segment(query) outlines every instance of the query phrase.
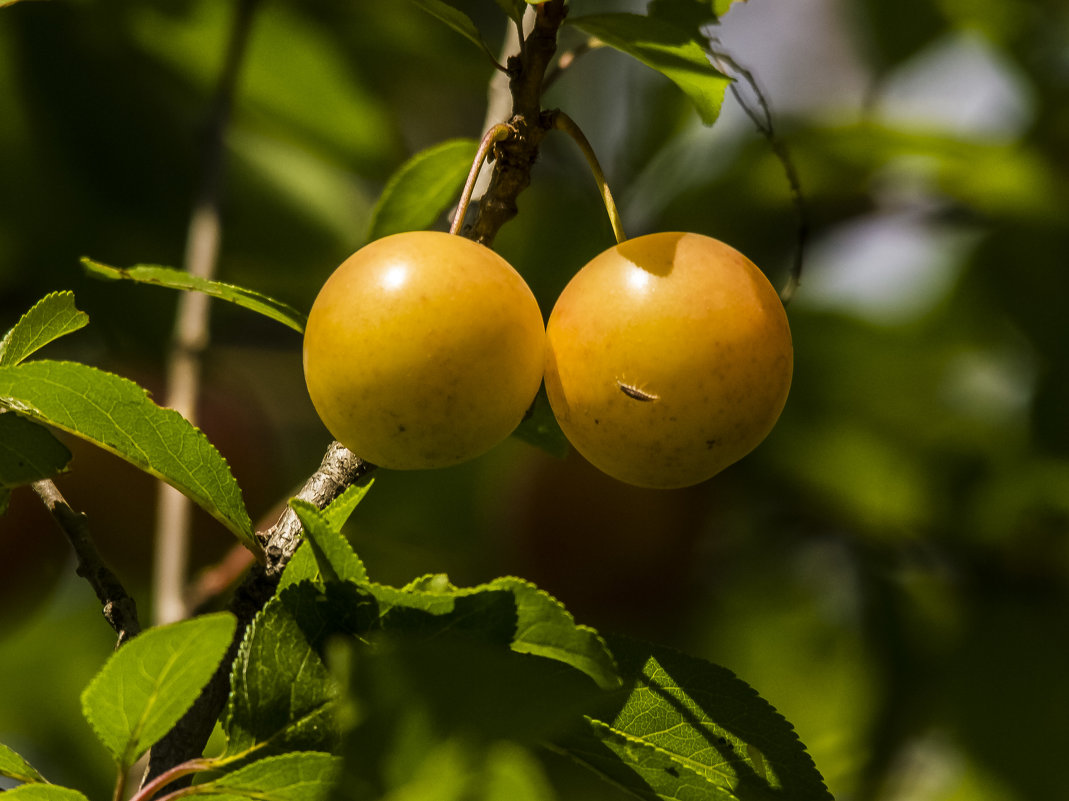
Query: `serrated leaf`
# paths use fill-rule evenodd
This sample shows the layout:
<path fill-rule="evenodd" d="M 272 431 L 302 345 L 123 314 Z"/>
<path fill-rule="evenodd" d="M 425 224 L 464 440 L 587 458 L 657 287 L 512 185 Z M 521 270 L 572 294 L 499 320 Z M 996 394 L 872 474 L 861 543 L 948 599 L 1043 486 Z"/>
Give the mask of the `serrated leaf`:
<path fill-rule="evenodd" d="M 347 488 L 326 507 L 322 510 L 322 514 L 334 530 L 340 533 L 354 510 L 364 498 L 374 483 L 374 479 L 370 479 L 364 484 L 353 485 Z"/>
<path fill-rule="evenodd" d="M 457 200 L 471 166 L 479 143 L 472 139 L 452 139 L 423 150 L 410 158 L 391 176 L 373 210 L 368 235 L 369 242 L 391 234 L 429 228 Z"/>
<path fill-rule="evenodd" d="M 694 798 L 785 797 L 800 801 L 831 801 L 830 792 L 791 725 L 748 685 L 724 668 L 670 649 L 615 637 L 610 643 L 624 679 L 633 683 L 631 691 L 611 714 L 587 719 L 586 730 L 564 746 L 570 754 L 643 798 L 678 798 L 682 787 Z M 693 795 L 699 786 L 705 795 Z"/>
<path fill-rule="evenodd" d="M 0 744 L 0 775 L 20 781 L 29 783 L 46 781 L 27 761 L 8 746 Z"/>
<path fill-rule="evenodd" d="M 714 68 L 704 50 L 692 37 L 691 33 L 662 19 L 627 13 L 612 13 L 579 17 L 568 20 L 570 24 L 616 49 L 628 54 L 661 73 L 674 82 L 689 96 L 705 125 L 712 125 L 719 115 L 724 93 L 731 80 Z"/>
<path fill-rule="evenodd" d="M 72 291 L 50 293 L 35 304 L 0 341 L 0 366 L 17 364 L 50 342 L 87 325 L 89 320 L 88 315 L 76 308 Z"/>
<path fill-rule="evenodd" d="M 304 314 L 284 303 L 254 290 L 227 283 L 202 278 L 185 271 L 157 265 L 138 265 L 128 268 L 118 268 L 84 257 L 80 260 L 89 275 L 108 280 L 126 280 L 178 290 L 195 291 L 232 303 L 281 323 L 299 333 L 303 332 L 306 319 Z"/>
<path fill-rule="evenodd" d="M 83 713 L 99 737 L 123 769 L 128 768 L 150 747 L 172 728 L 193 703 L 220 663 L 230 646 L 236 627 L 236 620 L 232 614 L 223 611 L 144 631 L 117 651 L 113 653 L 82 694 Z"/>
<path fill-rule="evenodd" d="M 470 629 L 484 639 L 502 642 L 515 652 L 538 656 L 564 663 L 587 675 L 602 689 L 611 690 L 621 685 L 613 658 L 604 642 L 595 630 L 577 624 L 571 614 L 554 598 L 530 582 L 514 577 L 502 577 L 483 585 L 458 589 L 437 575 L 423 579 L 401 590 L 372 583 L 366 588 L 378 600 L 383 630 L 409 634 L 418 626 L 427 627 L 431 623 L 418 616 L 406 615 L 405 611 L 416 611 L 444 618 L 443 627 Z"/>
<path fill-rule="evenodd" d="M 87 797 L 79 791 L 69 788 L 43 783 L 34 783 L 21 785 L 12 789 L 5 791 L 4 796 L 5 801 L 88 801 Z"/>
<path fill-rule="evenodd" d="M 290 505 L 302 523 L 304 534 L 313 551 L 321 574 L 326 581 L 341 581 L 366 582 L 368 577 L 365 567 L 341 532 L 340 526 L 334 525 L 330 517 L 311 503 L 297 499 L 292 499 Z M 359 497 L 366 493 L 367 487 L 361 487 Z"/>
<path fill-rule="evenodd" d="M 203 434 L 177 412 L 154 405 L 143 388 L 128 380 L 80 363 L 40 360 L 0 368 L 0 405 L 29 418 L 86 439 L 174 486 L 219 520 L 255 553 L 259 550 L 239 488 L 225 460 Z"/>
<path fill-rule="evenodd" d="M 298 623 L 291 608 L 295 596 L 305 595 L 314 604 L 317 591 L 309 583 L 292 585 L 284 595 L 272 598 L 257 615 L 247 629 L 231 671 L 231 691 L 223 718 L 223 728 L 227 738 L 227 754 L 239 754 L 259 744 L 270 743 L 270 751 L 317 750 L 330 747 L 336 735 L 332 727 L 337 690 L 329 672 Z"/>
<path fill-rule="evenodd" d="M 27 484 L 57 475 L 66 469 L 71 459 L 71 452 L 45 428 L 13 413 L 0 411 L 0 488 L 10 488 Z"/>
<path fill-rule="evenodd" d="M 284 568 L 276 590 L 276 594 L 286 588 L 304 582 L 315 582 L 319 577 L 319 568 L 313 551 L 310 544 L 307 540 L 303 540 L 298 546 L 296 550 Z"/>
<path fill-rule="evenodd" d="M 528 581 L 512 577 L 501 577 L 483 586 L 490 589 L 507 589 L 515 598 L 518 620 L 511 646 L 514 651 L 540 656 L 567 664 L 591 677 L 600 688 L 610 690 L 620 688 L 621 682 L 615 662 L 604 641 L 594 629 L 577 624 L 572 616 L 563 605 L 547 593 Z"/>
<path fill-rule="evenodd" d="M 340 769 L 341 759 L 324 752 L 298 751 L 261 759 L 210 781 L 196 785 L 182 795 L 209 795 L 214 799 L 255 799 L 259 801 L 317 801 L 327 796 L 331 789 Z"/>
<path fill-rule="evenodd" d="M 497 60 L 495 55 L 483 39 L 477 27 L 469 16 L 461 10 L 442 0 L 409 0 L 413 3 L 436 18 L 483 50 L 495 65 Z"/>

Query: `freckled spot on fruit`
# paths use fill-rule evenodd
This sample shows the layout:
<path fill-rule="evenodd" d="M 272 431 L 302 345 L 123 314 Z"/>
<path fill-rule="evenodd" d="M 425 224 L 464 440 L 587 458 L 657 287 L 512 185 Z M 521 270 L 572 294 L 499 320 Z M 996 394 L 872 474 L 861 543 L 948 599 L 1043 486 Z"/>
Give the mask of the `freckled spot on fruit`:
<path fill-rule="evenodd" d="M 651 402 L 659 400 L 659 395 L 645 391 L 634 385 L 628 384 L 617 379 L 617 383 L 621 391 L 630 398 L 643 402 Z"/>
<path fill-rule="evenodd" d="M 716 444 L 716 439 L 709 439 L 705 441 L 705 442 L 707 449 L 711 450 Z"/>
<path fill-rule="evenodd" d="M 403 433 L 407 430 L 405 425 L 401 424 L 398 424 L 397 429 L 399 433 Z"/>

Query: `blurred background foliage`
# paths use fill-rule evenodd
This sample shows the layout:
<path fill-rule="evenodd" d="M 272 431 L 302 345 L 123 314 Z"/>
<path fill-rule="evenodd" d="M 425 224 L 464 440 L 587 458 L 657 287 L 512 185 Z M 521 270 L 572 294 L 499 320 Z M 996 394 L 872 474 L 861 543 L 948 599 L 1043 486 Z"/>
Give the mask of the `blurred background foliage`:
<path fill-rule="evenodd" d="M 1010 801 L 1058 796 L 1060 760 L 1069 748 L 1069 339 L 1064 294 L 1069 238 L 1069 14 L 1063 2 L 923 0 L 753 0 L 735 5 L 715 31 L 721 46 L 757 76 L 800 175 L 812 222 L 802 286 L 789 309 L 798 360 L 790 400 L 776 431 L 753 455 L 701 487 L 673 492 L 638 491 L 605 479 L 574 457 L 561 461 L 513 440 L 473 463 L 433 473 L 383 473 L 352 523 L 351 538 L 377 579 L 399 583 L 433 570 L 464 585 L 515 572 L 556 594 L 585 623 L 670 644 L 732 668 L 792 720 L 838 799 Z M 158 391 L 176 297 L 167 291 L 84 278 L 77 259 L 180 265 L 214 83 L 221 65 L 234 4 L 208 0 L 45 0 L 0 8 L 0 320 L 4 329 L 45 292 L 72 288 L 92 325 L 45 353 L 114 370 Z M 307 309 L 323 279 L 364 240 L 370 211 L 389 174 L 410 154 L 447 138 L 480 136 L 491 69 L 479 49 L 407 3 L 265 0 L 256 17 L 229 139 L 220 276 Z M 606 49 L 585 55 L 553 85 L 545 102 L 573 115 L 600 153 L 630 232 L 697 230 L 737 245 L 782 284 L 797 243 L 789 187 L 771 150 L 730 95 L 718 124 L 705 129 L 677 89 L 646 68 Z M 0 525 L 0 736 L 53 779 L 105 794 L 112 769 L 78 712 L 78 693 L 112 647 L 112 637 L 58 533 L 31 492 L 18 491 Z M 253 514 L 269 522 L 287 493 L 315 468 L 328 440 L 303 391 L 299 336 L 280 326 L 216 304 L 201 425 L 231 463 Z M 587 170 L 570 142 L 550 138 L 516 218 L 495 245 L 530 281 L 546 314 L 569 276 L 613 239 Z M 57 482 L 74 506 L 86 512 L 102 551 L 148 610 L 153 483 L 110 456 L 74 443 L 74 468 Z M 619 798 L 619 792 L 548 756 L 562 798 Z M 198 517 L 195 565 L 216 563 L 232 544 L 218 523 Z M 494 48 L 506 29 L 494 2 L 464 4 Z M 628 6 L 574 0 L 573 14 Z M 563 49 L 580 43 L 578 31 L 565 30 Z"/>

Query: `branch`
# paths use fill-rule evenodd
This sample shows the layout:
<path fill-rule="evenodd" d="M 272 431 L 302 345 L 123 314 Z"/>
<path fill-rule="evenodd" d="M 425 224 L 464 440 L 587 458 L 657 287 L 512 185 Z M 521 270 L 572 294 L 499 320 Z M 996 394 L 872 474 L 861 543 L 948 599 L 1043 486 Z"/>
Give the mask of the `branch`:
<path fill-rule="evenodd" d="M 536 160 L 542 140 L 552 126 L 552 120 L 542 113 L 541 102 L 545 74 L 556 51 L 558 31 L 568 11 L 563 0 L 551 0 L 537 6 L 533 28 L 527 36 L 519 54 L 508 59 L 509 87 L 513 100 L 511 117 L 508 122 L 514 133 L 494 148 L 495 162 L 489 185 L 480 203 L 475 221 L 466 234 L 482 244 L 490 245 L 502 226 L 518 214 L 517 197 L 529 186 L 532 167 Z"/>
<path fill-rule="evenodd" d="M 103 605 L 103 615 L 118 636 L 117 647 L 122 645 L 141 631 L 135 603 L 112 571 L 105 565 L 90 537 L 86 516 L 73 510 L 52 481 L 46 478 L 31 485 L 72 545 L 78 561 L 76 572 L 90 583 L 97 597 Z"/>
<path fill-rule="evenodd" d="M 375 466 L 361 459 L 338 442 L 333 442 L 329 447 L 318 470 L 310 477 L 295 497 L 310 502 L 319 508 L 325 507 L 347 488 L 374 470 Z M 288 506 L 272 528 L 257 535 L 264 547 L 266 558 L 265 576 L 276 581 L 299 544 L 302 528 L 296 513 Z"/>

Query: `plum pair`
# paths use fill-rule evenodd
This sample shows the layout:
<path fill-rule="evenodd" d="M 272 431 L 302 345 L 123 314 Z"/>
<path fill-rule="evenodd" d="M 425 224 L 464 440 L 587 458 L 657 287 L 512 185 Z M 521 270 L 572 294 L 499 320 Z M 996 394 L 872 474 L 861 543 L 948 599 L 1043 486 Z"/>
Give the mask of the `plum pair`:
<path fill-rule="evenodd" d="M 574 276 L 559 296 L 545 328 L 536 299 L 520 275 L 493 250 L 461 237 L 437 232 L 411 232 L 378 239 L 353 254 L 328 279 L 314 302 L 305 332 L 303 369 L 313 404 L 332 436 L 373 464 L 396 469 L 434 468 L 460 463 L 486 452 L 516 429 L 544 380 L 553 413 L 571 444 L 596 467 L 619 480 L 645 487 L 681 487 L 703 482 L 752 451 L 771 431 L 785 404 L 794 365 L 791 336 L 783 304 L 761 271 L 738 251 L 711 237 L 688 233 L 658 233 L 627 240 L 599 254 Z"/>

